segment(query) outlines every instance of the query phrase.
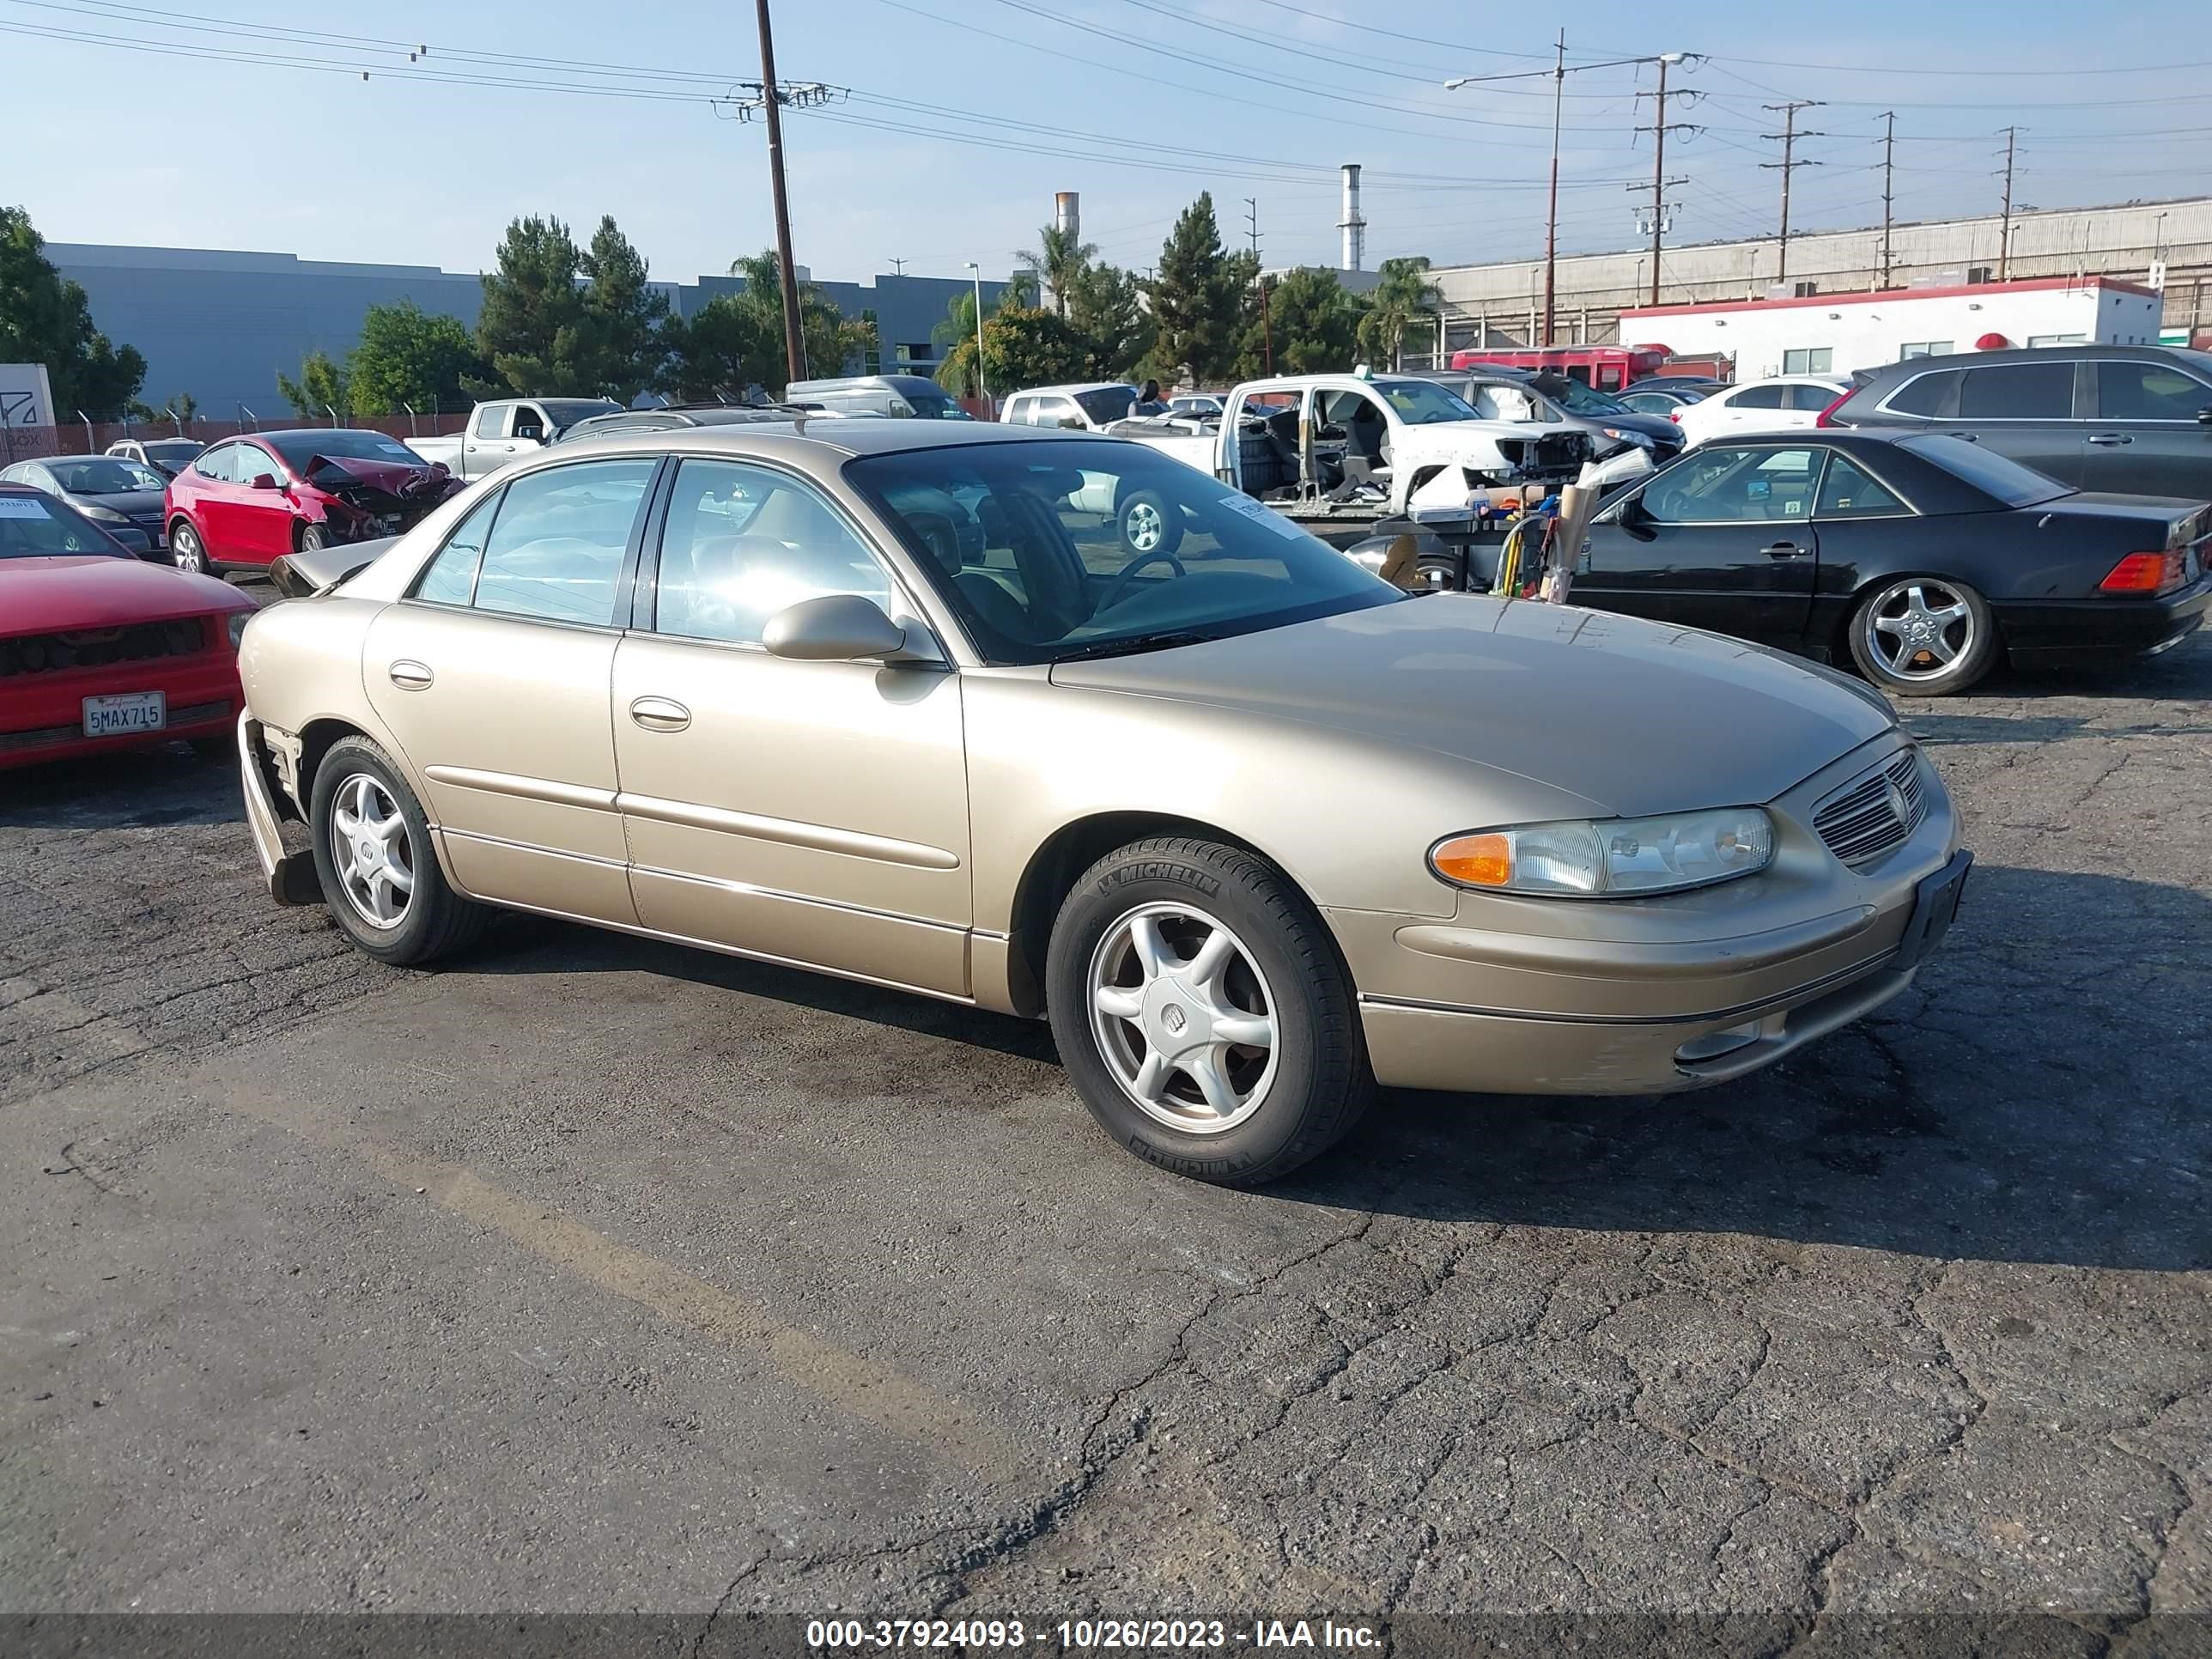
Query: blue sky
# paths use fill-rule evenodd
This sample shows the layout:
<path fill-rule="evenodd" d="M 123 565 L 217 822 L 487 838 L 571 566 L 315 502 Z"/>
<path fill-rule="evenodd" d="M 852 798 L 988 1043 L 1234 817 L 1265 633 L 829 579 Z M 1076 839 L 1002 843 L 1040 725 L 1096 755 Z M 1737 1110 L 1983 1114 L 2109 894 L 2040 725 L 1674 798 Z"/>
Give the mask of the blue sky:
<path fill-rule="evenodd" d="M 1050 215 L 1054 190 L 1081 191 L 1085 234 L 1119 264 L 1147 266 L 1177 210 L 1204 188 L 1237 237 L 1254 196 L 1268 262 L 1334 263 L 1338 162 L 1364 164 L 1370 259 L 1420 252 L 1441 264 L 1540 252 L 1551 89 L 1541 76 L 1443 91 L 1445 76 L 1509 76 L 1547 65 L 1553 30 L 1565 27 L 1570 64 L 1678 50 L 1710 55 L 1671 72 L 1671 118 L 1705 128 L 1668 140 L 1674 242 L 1773 231 L 1778 191 L 1768 103 L 1814 97 L 1791 216 L 1799 229 L 1879 222 L 1881 110 L 1897 111 L 1899 219 L 1996 209 L 2003 125 L 2020 125 L 2017 200 L 2050 207 L 2192 194 L 2211 186 L 2200 8 L 1883 0 L 1478 5 L 1445 0 L 775 0 L 779 75 L 849 88 L 849 98 L 786 119 L 797 256 L 824 278 L 891 270 L 960 276 L 970 258 L 1000 273 Z M 552 212 L 584 232 L 611 211 L 663 277 L 690 279 L 772 240 L 763 129 L 719 115 L 712 100 L 759 66 L 746 0 L 474 0 L 466 7 L 399 0 L 332 13 L 265 0 L 0 0 L 9 137 L 0 201 L 22 202 L 49 240 L 226 247 L 479 270 L 516 213 Z M 1636 239 L 1630 182 L 1650 182 L 1649 67 L 1583 69 L 1566 81 L 1560 239 L 1565 249 L 1626 246 Z"/>

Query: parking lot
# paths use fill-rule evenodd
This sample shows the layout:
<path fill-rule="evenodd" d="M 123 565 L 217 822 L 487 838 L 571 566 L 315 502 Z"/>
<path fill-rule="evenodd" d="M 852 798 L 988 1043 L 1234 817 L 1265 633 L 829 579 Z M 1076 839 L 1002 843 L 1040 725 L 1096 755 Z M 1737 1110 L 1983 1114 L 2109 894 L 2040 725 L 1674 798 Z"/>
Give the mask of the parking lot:
<path fill-rule="evenodd" d="M 349 950 L 320 911 L 274 909 L 260 892 L 232 772 L 175 751 L 0 776 L 0 1101 L 6 1108 L 0 1343 L 0 1583 L 11 1610 L 598 1610 L 1012 1616 L 1528 1611 L 1756 1613 L 1740 1644 L 1769 1651 L 1774 1627 L 1936 1608 L 2064 1609 L 2082 1641 L 2212 1603 L 2212 641 L 2144 664 L 1906 708 L 1966 813 L 1978 872 L 1948 948 L 1899 1004 L 1749 1081 L 1662 1103 L 1389 1096 L 1341 1151 L 1273 1190 L 1237 1194 L 1164 1177 L 1105 1141 L 1060 1076 L 1044 1028 L 827 979 L 524 919 L 444 973 L 386 971 Z"/>

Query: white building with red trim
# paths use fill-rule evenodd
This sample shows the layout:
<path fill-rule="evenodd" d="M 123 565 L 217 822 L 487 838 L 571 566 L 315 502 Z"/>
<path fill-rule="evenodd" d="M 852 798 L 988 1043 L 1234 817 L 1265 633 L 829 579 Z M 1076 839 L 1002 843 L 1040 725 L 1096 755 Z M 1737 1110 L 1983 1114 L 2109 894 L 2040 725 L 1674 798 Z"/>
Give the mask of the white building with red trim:
<path fill-rule="evenodd" d="M 2109 277 L 2089 276 L 1641 307 L 1620 312 L 1620 337 L 1625 341 L 1662 343 L 1678 358 L 1728 358 L 1739 382 L 1784 374 L 1847 375 L 1914 356 L 2068 343 L 2156 344 L 2160 339 L 2161 295 L 2148 287 Z"/>

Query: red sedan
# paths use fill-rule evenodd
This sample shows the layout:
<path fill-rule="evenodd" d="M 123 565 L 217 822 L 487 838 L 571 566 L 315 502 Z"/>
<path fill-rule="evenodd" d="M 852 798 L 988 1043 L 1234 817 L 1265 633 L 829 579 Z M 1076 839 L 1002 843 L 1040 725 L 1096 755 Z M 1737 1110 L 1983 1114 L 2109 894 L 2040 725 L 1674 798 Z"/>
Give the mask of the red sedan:
<path fill-rule="evenodd" d="M 246 435 L 211 445 L 169 481 L 165 508 L 172 558 L 179 568 L 211 574 L 227 566 L 264 566 L 293 551 L 401 534 L 463 486 L 442 464 L 428 463 L 397 441 L 371 429 L 309 428 Z"/>
<path fill-rule="evenodd" d="M 246 597 L 221 580 L 149 563 L 111 538 L 58 498 L 21 486 L 0 484 L 0 769 L 180 738 L 209 755 L 228 752 L 242 701 L 236 643 L 255 607 Z"/>

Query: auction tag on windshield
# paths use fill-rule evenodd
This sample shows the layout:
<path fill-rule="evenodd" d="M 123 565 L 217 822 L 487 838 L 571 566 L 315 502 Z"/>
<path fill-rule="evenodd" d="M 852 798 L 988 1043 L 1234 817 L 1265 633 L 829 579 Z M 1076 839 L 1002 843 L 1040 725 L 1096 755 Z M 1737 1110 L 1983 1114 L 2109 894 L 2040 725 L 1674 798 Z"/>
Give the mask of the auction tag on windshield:
<path fill-rule="evenodd" d="M 52 516 L 42 501 L 32 495 L 0 495 L 0 519 L 30 520 L 49 520 Z"/>
<path fill-rule="evenodd" d="M 1308 533 L 1286 517 L 1265 504 L 1249 496 L 1239 495 L 1228 499 L 1224 503 L 1231 510 L 1256 522 L 1265 525 L 1287 538 L 1304 539 Z"/>

